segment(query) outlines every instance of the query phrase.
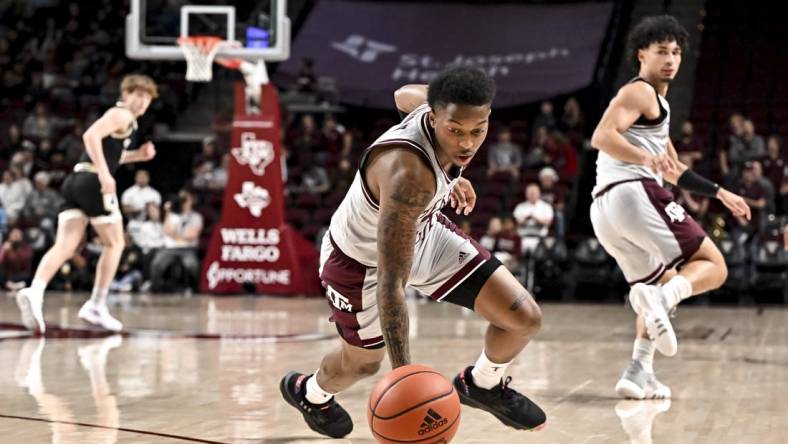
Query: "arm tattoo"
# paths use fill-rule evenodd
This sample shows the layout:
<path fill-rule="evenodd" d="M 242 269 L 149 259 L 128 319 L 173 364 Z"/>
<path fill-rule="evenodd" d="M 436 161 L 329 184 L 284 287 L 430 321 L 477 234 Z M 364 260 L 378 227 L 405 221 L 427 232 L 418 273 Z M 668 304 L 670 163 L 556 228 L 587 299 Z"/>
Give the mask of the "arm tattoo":
<path fill-rule="evenodd" d="M 528 297 L 528 293 L 521 295 L 517 297 L 515 301 L 510 305 L 509 310 L 514 311 L 518 309 L 524 304 Z"/>
<path fill-rule="evenodd" d="M 408 336 L 409 330 L 409 322 L 407 306 L 405 300 L 405 286 L 409 276 L 414 254 L 418 218 L 431 199 L 434 193 L 424 189 L 416 182 L 396 181 L 387 199 L 381 199 L 381 208 L 378 223 L 377 239 L 378 251 L 378 276 L 377 299 L 381 327 L 393 368 L 409 364 L 410 360 Z"/>
<path fill-rule="evenodd" d="M 424 209 L 433 197 L 434 193 L 418 188 L 418 186 L 412 186 L 404 187 L 404 186 L 393 191 L 390 198 L 397 203 L 411 207 L 418 207 L 420 211 Z"/>

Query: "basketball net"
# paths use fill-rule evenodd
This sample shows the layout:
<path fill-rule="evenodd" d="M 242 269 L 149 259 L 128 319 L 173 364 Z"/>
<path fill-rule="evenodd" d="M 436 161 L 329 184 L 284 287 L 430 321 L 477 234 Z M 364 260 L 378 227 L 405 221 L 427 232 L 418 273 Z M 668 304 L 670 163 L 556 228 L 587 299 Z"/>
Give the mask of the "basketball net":
<path fill-rule="evenodd" d="M 186 80 L 194 82 L 206 82 L 212 80 L 212 64 L 217 53 L 221 48 L 239 46 L 238 42 L 227 41 L 221 38 L 213 36 L 188 36 L 178 38 L 177 42 L 183 51 L 187 64 Z"/>

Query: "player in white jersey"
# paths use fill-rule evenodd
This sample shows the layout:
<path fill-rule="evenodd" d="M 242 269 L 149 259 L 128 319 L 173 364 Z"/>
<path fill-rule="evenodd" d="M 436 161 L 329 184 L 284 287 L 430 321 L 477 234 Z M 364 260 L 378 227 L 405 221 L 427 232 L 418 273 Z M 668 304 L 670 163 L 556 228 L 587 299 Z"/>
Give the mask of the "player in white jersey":
<path fill-rule="evenodd" d="M 463 403 L 490 412 L 505 424 L 518 429 L 538 429 L 547 421 L 544 412 L 528 398 L 508 387 L 511 378 L 504 375 L 507 368 L 541 326 L 541 311 L 531 296 L 492 255 L 453 224 L 440 211 L 449 201 L 458 212 L 470 213 L 475 203 L 475 194 L 469 181 L 460 176 L 485 139 L 495 86 L 492 80 L 480 70 L 464 67 L 447 68 L 428 85 L 404 86 L 394 95 L 398 110 L 407 117 L 382 135 L 364 152 L 353 184 L 334 215 L 322 245 L 320 275 L 326 289 L 334 323 L 343 341 L 338 349 L 325 356 L 314 376 L 291 372 L 281 380 L 280 389 L 285 400 L 301 412 L 311 429 L 330 437 L 343 437 L 353 429 L 348 413 L 334 400 L 334 395 L 378 371 L 387 349 L 393 369 L 410 363 L 408 314 L 404 287 L 411 286 L 432 299 L 446 301 L 474 310 L 490 321 L 483 350 L 475 365 L 463 369 L 453 381 Z"/>
<path fill-rule="evenodd" d="M 735 215 L 750 219 L 750 209 L 742 198 L 693 172 L 678 160 L 676 151 L 668 136 L 670 110 L 665 95 L 680 66 L 682 47 L 686 45 L 687 32 L 672 16 L 645 17 L 631 32 L 628 41 L 639 75 L 620 89 L 607 108 L 592 137 L 592 145 L 600 151 L 597 163 L 597 182 L 593 192 L 594 200 L 591 207 L 591 219 L 596 236 L 607 252 L 613 256 L 631 286 L 629 299 L 637 317 L 633 359 L 616 386 L 617 394 L 629 398 L 670 398 L 671 390 L 656 379 L 653 370 L 654 348 L 667 356 L 675 355 L 677 342 L 668 314 L 682 299 L 721 287 L 728 275 L 722 254 L 697 223 L 680 205 L 674 202 L 672 193 L 662 187 L 663 180 L 698 194 L 717 198 Z"/>

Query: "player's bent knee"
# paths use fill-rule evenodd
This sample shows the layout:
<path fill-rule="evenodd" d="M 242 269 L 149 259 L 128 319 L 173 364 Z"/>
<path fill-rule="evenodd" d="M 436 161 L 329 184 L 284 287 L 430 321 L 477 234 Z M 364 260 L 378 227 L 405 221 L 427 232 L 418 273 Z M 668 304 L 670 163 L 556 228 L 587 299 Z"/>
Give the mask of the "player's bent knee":
<path fill-rule="evenodd" d="M 507 330 L 518 335 L 529 337 L 533 336 L 540 330 L 542 322 L 542 314 L 537 304 L 530 297 L 528 302 L 513 312 L 513 316 L 510 322 L 509 321 Z"/>
<path fill-rule="evenodd" d="M 723 259 L 720 263 L 717 263 L 717 278 L 718 278 L 715 282 L 715 289 L 720 287 L 724 284 L 727 279 L 728 275 L 728 269 Z"/>
<path fill-rule="evenodd" d="M 380 369 L 382 364 L 380 360 L 377 362 L 371 362 L 360 364 L 355 370 L 355 375 L 363 377 L 367 377 L 375 375 Z"/>
<path fill-rule="evenodd" d="M 105 246 L 114 250 L 118 250 L 122 251 L 125 247 L 125 240 L 121 237 L 119 238 L 111 238 L 106 241 L 107 244 Z"/>

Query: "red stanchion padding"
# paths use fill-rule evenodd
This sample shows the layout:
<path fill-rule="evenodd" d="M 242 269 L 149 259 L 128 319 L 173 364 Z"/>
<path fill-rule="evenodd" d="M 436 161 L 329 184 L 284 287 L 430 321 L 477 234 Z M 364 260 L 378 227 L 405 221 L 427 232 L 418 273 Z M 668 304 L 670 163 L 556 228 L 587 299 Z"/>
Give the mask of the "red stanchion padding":
<path fill-rule="evenodd" d="M 232 128 L 230 160 L 228 167 L 228 182 L 224 194 L 221 218 L 215 227 L 202 266 L 201 291 L 211 293 L 241 293 L 253 286 L 256 292 L 262 294 L 319 294 L 318 262 L 319 254 L 315 247 L 285 222 L 280 140 L 281 123 L 279 105 L 275 89 L 269 84 L 263 86 L 260 115 L 245 115 L 244 85 L 240 82 L 236 87 L 236 111 Z"/>

